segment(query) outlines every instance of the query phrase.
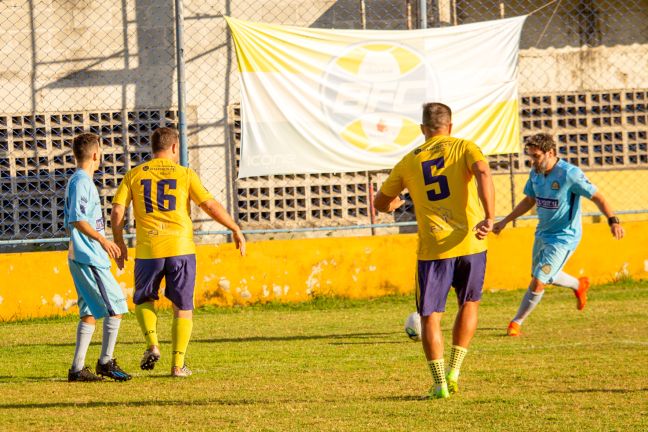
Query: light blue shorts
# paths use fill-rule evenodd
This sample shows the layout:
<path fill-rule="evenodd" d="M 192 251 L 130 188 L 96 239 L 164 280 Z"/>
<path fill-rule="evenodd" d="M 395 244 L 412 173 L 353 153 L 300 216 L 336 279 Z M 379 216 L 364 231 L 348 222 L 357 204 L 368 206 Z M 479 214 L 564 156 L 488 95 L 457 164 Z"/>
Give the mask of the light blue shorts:
<path fill-rule="evenodd" d="M 557 244 L 550 244 L 545 242 L 541 239 L 536 237 L 534 242 L 532 264 L 532 276 L 536 278 L 544 284 L 552 283 L 554 278 L 562 269 L 569 258 L 573 254 L 573 249 L 570 249 L 563 245 Z"/>
<path fill-rule="evenodd" d="M 78 296 L 78 304 L 81 317 L 91 315 L 96 319 L 128 313 L 128 308 L 126 299 L 119 285 L 112 274 L 109 268 L 100 268 L 68 260 L 69 267 L 75 286 Z"/>

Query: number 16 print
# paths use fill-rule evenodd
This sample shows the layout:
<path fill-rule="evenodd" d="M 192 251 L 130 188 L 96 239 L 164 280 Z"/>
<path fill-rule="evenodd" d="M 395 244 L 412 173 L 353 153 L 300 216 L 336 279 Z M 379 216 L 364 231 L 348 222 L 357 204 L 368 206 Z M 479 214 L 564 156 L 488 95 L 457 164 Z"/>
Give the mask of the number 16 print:
<path fill-rule="evenodd" d="M 156 183 L 156 195 L 157 207 L 159 211 L 172 211 L 176 209 L 176 196 L 166 193 L 166 188 L 168 185 L 168 190 L 175 190 L 177 185 L 177 179 L 163 179 Z M 146 213 L 150 213 L 153 212 L 152 189 L 153 181 L 150 179 L 142 179 L 140 183 L 143 187 L 144 191 L 144 201 Z M 168 205 L 164 206 L 166 202 Z"/>

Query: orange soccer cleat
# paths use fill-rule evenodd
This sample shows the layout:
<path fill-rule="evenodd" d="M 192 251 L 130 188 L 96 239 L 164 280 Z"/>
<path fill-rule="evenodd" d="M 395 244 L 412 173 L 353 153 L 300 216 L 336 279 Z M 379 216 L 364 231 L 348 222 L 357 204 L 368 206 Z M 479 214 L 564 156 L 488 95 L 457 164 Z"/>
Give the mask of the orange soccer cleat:
<path fill-rule="evenodd" d="M 589 279 L 586 277 L 580 277 L 579 280 L 579 285 L 578 289 L 574 292 L 577 299 L 577 309 L 580 310 L 584 309 L 587 302 L 587 293 L 589 289 L 590 285 Z"/>
<path fill-rule="evenodd" d="M 521 325 L 513 321 L 511 321 L 508 326 L 507 331 L 507 335 L 512 337 L 516 337 L 521 335 Z"/>

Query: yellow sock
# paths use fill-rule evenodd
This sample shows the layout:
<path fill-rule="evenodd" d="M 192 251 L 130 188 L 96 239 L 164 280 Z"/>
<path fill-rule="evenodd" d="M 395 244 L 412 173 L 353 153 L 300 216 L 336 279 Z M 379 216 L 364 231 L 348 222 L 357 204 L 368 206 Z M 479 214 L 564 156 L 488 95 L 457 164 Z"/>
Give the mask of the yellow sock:
<path fill-rule="evenodd" d="M 193 324 L 192 318 L 178 318 L 174 317 L 172 325 L 172 336 L 173 366 L 176 367 L 180 367 L 184 366 L 185 355 L 191 335 Z"/>
<path fill-rule="evenodd" d="M 153 303 L 149 302 L 144 303 L 136 306 L 135 311 L 136 316 L 141 329 L 145 337 L 149 347 L 153 345 L 159 346 L 159 344 L 156 327 L 157 325 L 157 317 Z"/>

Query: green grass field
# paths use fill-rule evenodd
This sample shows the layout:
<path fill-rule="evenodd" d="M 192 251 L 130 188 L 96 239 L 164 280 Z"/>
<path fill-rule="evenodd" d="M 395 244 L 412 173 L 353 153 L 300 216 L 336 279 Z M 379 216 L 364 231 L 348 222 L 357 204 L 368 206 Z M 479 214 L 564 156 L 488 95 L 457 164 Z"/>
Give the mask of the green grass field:
<path fill-rule="evenodd" d="M 390 430 L 489 431 L 647 431 L 648 423 L 648 282 L 627 282 L 622 284 L 592 287 L 588 309 L 578 313 L 572 293 L 558 288 L 549 289 L 541 304 L 524 325 L 525 337 L 505 338 L 504 329 L 517 307 L 523 291 L 484 293 L 479 328 L 462 370 L 461 393 L 443 401 L 422 400 L 432 382 L 419 344 L 408 340 L 402 329 L 404 319 L 413 309 L 412 297 L 392 297 L 366 301 L 322 299 L 303 305 L 273 305 L 225 310 L 209 309 L 198 311 L 187 361 L 195 375 L 183 380 L 168 378 L 170 355 L 164 356 L 152 374 L 138 370 L 139 358 L 145 347 L 133 315 L 123 322 L 116 356 L 125 369 L 136 374 L 131 382 L 66 383 L 66 375 L 74 348 L 75 318 L 0 324 L 0 430 L 144 430 L 357 431 Z M 163 313 L 159 321 L 164 353 L 169 354 L 170 314 Z M 100 349 L 99 325 L 86 362 L 93 367 Z M 456 308 L 452 303 L 443 325 L 448 336 Z"/>

